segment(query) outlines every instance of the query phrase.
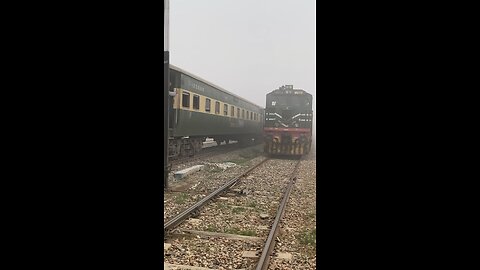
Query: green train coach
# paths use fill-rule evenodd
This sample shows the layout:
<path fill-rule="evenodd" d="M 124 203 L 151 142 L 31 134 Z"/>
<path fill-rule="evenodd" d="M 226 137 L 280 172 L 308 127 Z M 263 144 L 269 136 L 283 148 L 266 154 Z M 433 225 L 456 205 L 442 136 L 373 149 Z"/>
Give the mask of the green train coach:
<path fill-rule="evenodd" d="M 192 156 L 199 152 L 207 138 L 213 138 L 217 144 L 234 140 L 240 143 L 247 143 L 261 140 L 263 129 L 264 109 L 257 105 L 218 86 L 173 65 L 170 65 L 170 95 L 168 108 L 169 112 L 169 130 L 168 153 L 169 157 Z"/>

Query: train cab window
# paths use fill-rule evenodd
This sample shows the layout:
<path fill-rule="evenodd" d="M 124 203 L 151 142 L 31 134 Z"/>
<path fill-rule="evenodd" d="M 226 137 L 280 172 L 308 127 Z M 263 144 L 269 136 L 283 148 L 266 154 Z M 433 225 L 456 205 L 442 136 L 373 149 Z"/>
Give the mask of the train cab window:
<path fill-rule="evenodd" d="M 228 114 L 228 105 L 226 104 L 224 104 L 224 115 L 227 116 Z"/>
<path fill-rule="evenodd" d="M 235 110 L 234 106 L 231 106 L 231 116 L 234 117 L 234 114 Z"/>
<path fill-rule="evenodd" d="M 199 110 L 200 106 L 200 96 L 196 95 L 194 95 L 193 98 L 193 109 Z"/>
<path fill-rule="evenodd" d="M 207 98 L 206 97 L 205 106 L 205 110 L 206 112 L 210 112 L 211 100 Z"/>
<path fill-rule="evenodd" d="M 237 108 L 237 118 L 240 118 L 240 108 Z"/>
<path fill-rule="evenodd" d="M 189 108 L 190 106 L 190 93 L 186 92 L 183 92 L 182 95 L 182 107 L 184 107 Z"/>
<path fill-rule="evenodd" d="M 245 111 L 246 110 L 242 109 L 242 118 L 245 119 Z"/>
<path fill-rule="evenodd" d="M 216 101 L 215 104 L 215 114 L 219 114 L 220 112 L 220 102 Z"/>

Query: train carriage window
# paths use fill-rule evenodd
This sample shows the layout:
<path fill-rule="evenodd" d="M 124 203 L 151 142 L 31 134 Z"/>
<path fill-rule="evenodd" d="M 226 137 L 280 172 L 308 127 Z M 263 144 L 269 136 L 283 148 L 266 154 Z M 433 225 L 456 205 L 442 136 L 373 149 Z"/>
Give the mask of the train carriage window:
<path fill-rule="evenodd" d="M 253 112 L 250 112 L 250 120 L 253 120 Z"/>
<path fill-rule="evenodd" d="M 245 119 L 245 111 L 246 110 L 242 109 L 242 118 Z"/>
<path fill-rule="evenodd" d="M 221 102 L 217 101 L 215 103 L 215 114 L 219 114 L 220 112 L 220 103 Z"/>
<path fill-rule="evenodd" d="M 231 116 L 234 117 L 234 114 L 235 110 L 234 106 L 231 106 Z"/>
<path fill-rule="evenodd" d="M 237 118 L 240 118 L 240 108 L 237 108 Z"/>
<path fill-rule="evenodd" d="M 190 93 L 186 92 L 183 92 L 182 95 L 182 107 L 184 107 L 189 108 L 190 106 Z"/>
<path fill-rule="evenodd" d="M 228 114 L 228 105 L 226 104 L 224 104 L 224 115 L 227 116 Z"/>
<path fill-rule="evenodd" d="M 210 112 L 211 100 L 207 98 L 206 97 L 205 106 L 205 110 L 206 112 Z"/>
<path fill-rule="evenodd" d="M 196 95 L 194 95 L 193 98 L 193 109 L 199 110 L 200 108 L 200 96 Z"/>

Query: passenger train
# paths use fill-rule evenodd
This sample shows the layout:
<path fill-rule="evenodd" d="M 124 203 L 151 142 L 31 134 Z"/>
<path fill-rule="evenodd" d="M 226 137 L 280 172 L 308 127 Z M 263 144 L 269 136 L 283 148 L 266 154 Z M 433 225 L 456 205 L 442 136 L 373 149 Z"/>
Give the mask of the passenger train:
<path fill-rule="evenodd" d="M 176 66 L 170 64 L 170 96 L 168 104 L 169 127 L 168 152 L 168 157 L 192 156 L 200 151 L 203 143 L 207 137 L 213 138 L 217 144 L 234 140 L 243 143 L 254 141 L 261 141 L 263 129 L 264 109 L 257 105 L 245 99 Z"/>

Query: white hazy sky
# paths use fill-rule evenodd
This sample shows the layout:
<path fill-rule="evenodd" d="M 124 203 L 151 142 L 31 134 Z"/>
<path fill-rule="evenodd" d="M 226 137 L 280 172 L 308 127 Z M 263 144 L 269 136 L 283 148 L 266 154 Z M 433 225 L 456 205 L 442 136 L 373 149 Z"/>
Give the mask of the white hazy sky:
<path fill-rule="evenodd" d="M 316 92 L 315 63 L 316 52 L 315 19 L 315 0 L 170 0 L 170 62 L 175 65 L 264 107 L 266 94 L 283 85 L 290 84 L 297 88 L 303 89 L 315 96 Z"/>

